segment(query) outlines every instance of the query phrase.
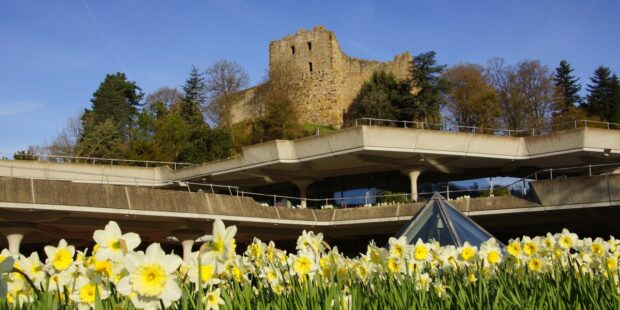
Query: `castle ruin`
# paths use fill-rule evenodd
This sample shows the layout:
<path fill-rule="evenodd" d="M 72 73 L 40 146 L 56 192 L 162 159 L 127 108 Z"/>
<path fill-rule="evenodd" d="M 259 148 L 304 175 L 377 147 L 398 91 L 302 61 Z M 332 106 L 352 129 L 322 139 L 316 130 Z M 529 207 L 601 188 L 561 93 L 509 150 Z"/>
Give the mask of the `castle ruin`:
<path fill-rule="evenodd" d="M 348 110 L 364 82 L 368 80 L 374 72 L 379 71 L 391 72 L 399 79 L 404 79 L 410 76 L 410 69 L 412 57 L 408 52 L 395 56 L 392 62 L 372 61 L 350 57 L 341 50 L 333 32 L 328 30 L 321 26 L 317 26 L 310 31 L 302 29 L 293 35 L 288 35 L 280 40 L 271 42 L 269 46 L 269 71 L 271 77 L 277 66 L 287 66 L 287 82 L 300 88 L 298 95 L 291 99 L 297 106 L 300 122 L 324 125 L 342 125 L 344 113 Z M 256 86 L 242 92 L 240 101 L 233 105 L 231 112 L 233 124 L 253 117 L 249 104 L 256 92 Z"/>

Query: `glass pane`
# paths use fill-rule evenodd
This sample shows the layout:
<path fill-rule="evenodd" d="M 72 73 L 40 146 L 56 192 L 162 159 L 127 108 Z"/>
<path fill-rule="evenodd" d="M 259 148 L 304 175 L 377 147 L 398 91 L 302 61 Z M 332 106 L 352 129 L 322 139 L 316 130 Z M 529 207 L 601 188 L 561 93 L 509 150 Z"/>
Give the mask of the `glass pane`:
<path fill-rule="evenodd" d="M 451 221 L 453 225 L 453 229 L 463 244 L 467 240 L 471 245 L 480 246 L 484 242 L 493 237 L 484 231 L 474 224 L 472 220 L 468 218 L 460 212 L 449 206 L 445 206 L 444 210 L 446 210 L 447 214 Z"/>
<path fill-rule="evenodd" d="M 435 203 L 433 206 L 424 208 L 419 215 L 415 217 L 409 226 L 404 232 L 403 234 L 406 238 L 409 244 L 414 244 L 418 239 L 422 239 L 422 241 L 427 242 L 434 240 L 438 241 L 442 246 L 447 245 L 454 244 L 454 241 L 450 233 L 448 225 L 442 216 L 438 206 Z"/>

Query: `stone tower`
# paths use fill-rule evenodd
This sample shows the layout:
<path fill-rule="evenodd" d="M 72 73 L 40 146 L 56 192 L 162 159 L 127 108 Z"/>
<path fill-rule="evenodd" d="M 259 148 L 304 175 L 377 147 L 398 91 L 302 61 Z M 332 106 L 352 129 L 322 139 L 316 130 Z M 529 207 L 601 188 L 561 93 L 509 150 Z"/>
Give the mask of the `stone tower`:
<path fill-rule="evenodd" d="M 343 112 L 349 108 L 364 82 L 368 80 L 375 71 L 385 71 L 393 73 L 399 80 L 409 77 L 412 58 L 408 52 L 395 56 L 392 62 L 372 61 L 354 58 L 348 56 L 342 52 L 336 39 L 334 33 L 321 26 L 317 26 L 310 31 L 302 29 L 293 35 L 288 35 L 282 39 L 269 43 L 269 54 L 270 76 L 277 66 L 285 66 L 294 70 L 287 70 L 289 75 L 287 79 L 290 83 L 297 84 L 301 89 L 299 96 L 291 99 L 297 105 L 301 122 L 325 125 L 338 125 L 343 123 Z M 233 123 L 252 117 L 244 107 L 254 94 L 253 88 L 245 91 L 242 101 L 233 108 Z"/>

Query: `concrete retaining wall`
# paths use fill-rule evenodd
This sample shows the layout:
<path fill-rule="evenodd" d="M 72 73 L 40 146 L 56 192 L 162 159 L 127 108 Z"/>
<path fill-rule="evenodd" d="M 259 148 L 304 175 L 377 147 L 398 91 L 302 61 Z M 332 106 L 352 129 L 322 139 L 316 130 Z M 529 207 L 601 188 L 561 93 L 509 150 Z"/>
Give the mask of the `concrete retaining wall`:
<path fill-rule="evenodd" d="M 544 180 L 531 182 L 530 185 L 535 196 L 540 203 L 545 206 L 577 205 L 599 203 L 611 206 L 620 203 L 620 175 L 615 174 L 589 177 L 579 177 L 562 179 Z"/>

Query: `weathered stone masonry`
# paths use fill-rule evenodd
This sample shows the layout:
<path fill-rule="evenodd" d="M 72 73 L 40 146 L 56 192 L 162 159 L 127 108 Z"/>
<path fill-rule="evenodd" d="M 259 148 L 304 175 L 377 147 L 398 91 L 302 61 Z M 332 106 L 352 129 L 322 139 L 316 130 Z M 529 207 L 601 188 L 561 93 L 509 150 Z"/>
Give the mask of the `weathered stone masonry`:
<path fill-rule="evenodd" d="M 343 112 L 347 110 L 358 93 L 363 83 L 368 80 L 375 71 L 385 71 L 393 73 L 398 79 L 403 79 L 409 76 L 412 57 L 408 52 L 395 56 L 392 62 L 384 62 L 364 60 L 350 57 L 342 52 L 333 32 L 326 30 L 323 26 L 318 26 L 309 31 L 303 29 L 292 35 L 288 35 L 280 40 L 271 42 L 269 46 L 270 64 L 270 73 L 274 71 L 274 66 L 284 64 L 294 68 L 287 80 L 302 87 L 300 96 L 292 98 L 298 109 L 301 122 L 328 125 L 340 125 L 343 120 Z M 254 94 L 254 87 L 244 91 L 241 101 L 232 108 L 233 122 L 235 123 L 252 117 L 250 110 L 247 105 Z"/>

